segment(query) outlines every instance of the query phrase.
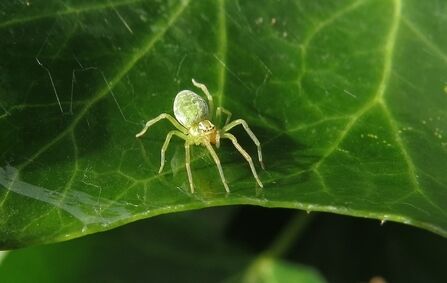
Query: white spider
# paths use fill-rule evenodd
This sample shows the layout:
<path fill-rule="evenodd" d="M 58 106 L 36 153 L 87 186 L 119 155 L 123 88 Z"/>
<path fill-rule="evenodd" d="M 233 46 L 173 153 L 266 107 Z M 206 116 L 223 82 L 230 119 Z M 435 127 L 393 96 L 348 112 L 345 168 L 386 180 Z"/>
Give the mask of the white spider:
<path fill-rule="evenodd" d="M 259 162 L 264 170 L 260 142 L 243 119 L 238 119 L 230 122 L 231 112 L 221 107 L 217 107 L 216 112 L 216 120 L 219 121 L 222 112 L 228 116 L 222 129 L 217 129 L 214 124 L 210 121 L 213 117 L 213 99 L 205 85 L 197 82 L 192 78 L 192 83 L 204 92 L 209 102 L 209 108 L 204 98 L 189 90 L 182 90 L 176 96 L 174 102 L 174 110 L 175 120 L 171 115 L 164 113 L 147 122 L 143 130 L 135 136 L 140 137 L 155 123 L 163 119 L 169 120 L 178 130 L 173 130 L 168 133 L 161 150 L 161 165 L 159 170 L 159 174 L 164 167 L 166 150 L 173 135 L 177 136 L 185 141 L 186 168 L 189 182 L 192 194 L 194 192 L 194 188 L 190 164 L 190 146 L 192 144 L 205 146 L 216 163 L 222 182 L 227 192 L 230 192 L 218 157 L 212 146 L 213 143 L 219 149 L 221 138 L 230 140 L 236 148 L 248 162 L 254 177 L 261 188 L 263 185 L 258 177 L 251 157 L 240 145 L 234 135 L 227 132 L 237 125 L 242 125 L 245 130 L 257 147 Z"/>

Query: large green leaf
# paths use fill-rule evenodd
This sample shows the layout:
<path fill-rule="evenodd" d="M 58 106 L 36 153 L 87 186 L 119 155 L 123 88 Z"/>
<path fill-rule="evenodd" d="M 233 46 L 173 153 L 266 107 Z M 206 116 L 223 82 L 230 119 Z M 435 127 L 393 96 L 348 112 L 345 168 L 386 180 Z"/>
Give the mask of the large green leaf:
<path fill-rule="evenodd" d="M 113 1 L 76 1 L 9 2 L 0 4 L 1 59 L 0 64 L 0 129 L 2 136 L 0 143 L 0 240 L 2 249 L 37 243 L 59 241 L 111 228 L 134 220 L 159 214 L 218 205 L 248 204 L 322 211 L 403 222 L 447 236 L 447 158 L 446 85 L 447 54 L 442 48 L 446 46 L 447 4 L 436 1 L 363 0 L 357 1 Z M 175 139 L 168 150 L 167 166 L 162 174 L 157 174 L 162 143 L 171 126 L 166 122 L 156 125 L 140 140 L 134 137 L 145 121 L 163 112 L 171 113 L 173 98 L 180 89 L 192 88 L 191 77 L 206 84 L 214 96 L 215 102 L 233 112 L 233 117 L 246 119 L 262 142 L 266 171 L 259 170 L 265 189 L 258 189 L 247 164 L 230 143 L 224 142 L 218 151 L 232 192 L 226 195 L 213 162 L 202 147 L 194 147 L 192 164 L 196 193 L 190 194 L 184 166 L 183 144 Z M 245 133 L 240 129 L 233 131 L 254 158 L 256 150 Z"/>

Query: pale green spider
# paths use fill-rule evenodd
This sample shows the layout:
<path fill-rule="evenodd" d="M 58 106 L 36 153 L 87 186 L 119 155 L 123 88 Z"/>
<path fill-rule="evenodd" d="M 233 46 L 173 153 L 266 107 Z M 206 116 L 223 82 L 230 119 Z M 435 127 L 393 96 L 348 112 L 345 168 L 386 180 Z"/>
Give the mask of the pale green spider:
<path fill-rule="evenodd" d="M 186 160 L 185 165 L 192 194 L 194 192 L 194 188 L 190 164 L 190 144 L 201 145 L 206 147 L 216 164 L 223 184 L 227 192 L 229 192 L 229 188 L 226 181 L 220 161 L 215 151 L 212 146 L 213 143 L 219 149 L 221 138 L 226 138 L 230 140 L 236 148 L 248 162 L 254 177 L 260 187 L 263 187 L 255 169 L 252 159 L 248 153 L 243 149 L 237 141 L 236 137 L 229 133 L 229 130 L 238 125 L 242 125 L 257 147 L 259 162 L 264 170 L 260 143 L 245 121 L 240 118 L 229 123 L 232 113 L 221 107 L 217 107 L 216 112 L 216 118 L 218 122 L 222 112 L 228 116 L 222 129 L 216 129 L 215 125 L 209 120 L 213 118 L 213 99 L 205 85 L 197 82 L 192 78 L 192 83 L 204 92 L 209 102 L 209 108 L 204 98 L 189 90 L 181 90 L 175 97 L 173 109 L 176 120 L 170 115 L 166 113 L 162 113 L 157 117 L 147 122 L 143 130 L 136 135 L 137 138 L 142 136 L 153 124 L 163 119 L 169 120 L 178 130 L 173 130 L 168 133 L 161 150 L 161 165 L 159 170 L 159 174 L 164 167 L 166 150 L 173 135 L 177 136 L 185 141 L 185 152 Z"/>

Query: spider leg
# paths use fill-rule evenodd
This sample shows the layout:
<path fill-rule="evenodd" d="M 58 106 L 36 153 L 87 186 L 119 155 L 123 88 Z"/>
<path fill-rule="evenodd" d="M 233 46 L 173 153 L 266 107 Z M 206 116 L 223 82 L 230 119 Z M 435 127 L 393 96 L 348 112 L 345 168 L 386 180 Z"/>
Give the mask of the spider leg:
<path fill-rule="evenodd" d="M 207 98 L 209 103 L 210 113 L 210 118 L 214 117 L 213 116 L 213 114 L 214 108 L 213 99 L 209 92 L 207 88 L 204 84 L 196 82 L 193 78 L 192 81 L 192 82 L 196 87 L 201 89 L 205 94 Z"/>
<path fill-rule="evenodd" d="M 186 135 L 179 131 L 175 130 L 171 131 L 167 134 L 167 135 L 164 143 L 161 150 L 161 163 L 160 168 L 158 173 L 161 173 L 163 169 L 165 162 L 165 153 L 169 145 L 171 139 L 173 135 L 175 135 L 182 139 L 183 139 L 186 141 L 188 137 Z"/>
<path fill-rule="evenodd" d="M 246 160 L 248 162 L 251 169 L 252 173 L 258 184 L 262 189 L 263 185 L 258 176 L 253 163 L 252 159 L 248 153 L 244 150 L 238 142 L 235 136 L 229 133 L 224 133 L 222 137 L 225 138 L 230 139 L 235 147 L 241 154 Z"/>
<path fill-rule="evenodd" d="M 231 112 L 224 108 L 219 106 L 216 110 L 216 122 L 219 123 L 220 121 L 220 117 L 222 113 L 226 114 L 227 116 L 224 126 L 226 126 L 230 121 L 230 117 L 231 119 L 232 114 Z"/>
<path fill-rule="evenodd" d="M 262 169 L 265 169 L 262 159 L 262 155 L 260 142 L 259 141 L 255 135 L 251 130 L 245 120 L 241 119 L 238 119 L 233 121 L 227 125 L 223 127 L 223 131 L 224 133 L 228 131 L 234 127 L 238 125 L 242 125 L 245 130 L 257 147 L 259 161 L 261 165 Z"/>
<path fill-rule="evenodd" d="M 213 148 L 209 142 L 205 142 L 202 144 L 204 144 L 210 153 L 215 162 L 219 172 L 221 179 L 226 191 L 229 193 L 230 191 L 226 181 L 220 161 L 220 160 L 217 155 Z"/>
<path fill-rule="evenodd" d="M 163 113 L 161 114 L 155 118 L 148 121 L 142 131 L 141 131 L 137 134 L 136 135 L 137 138 L 142 136 L 148 129 L 150 127 L 154 124 L 163 119 L 167 119 L 168 120 L 181 132 L 185 134 L 187 133 L 187 130 L 170 115 L 166 113 Z"/>
<path fill-rule="evenodd" d="M 190 145 L 188 141 L 186 139 L 185 144 L 185 166 L 187 171 L 188 179 L 190 185 L 191 193 L 194 193 L 194 188 L 192 176 L 190 164 Z"/>

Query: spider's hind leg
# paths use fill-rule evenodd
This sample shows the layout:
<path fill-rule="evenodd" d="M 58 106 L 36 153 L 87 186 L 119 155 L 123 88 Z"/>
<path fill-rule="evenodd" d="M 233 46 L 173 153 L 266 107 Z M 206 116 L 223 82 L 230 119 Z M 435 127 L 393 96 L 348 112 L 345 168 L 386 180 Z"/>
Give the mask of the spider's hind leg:
<path fill-rule="evenodd" d="M 145 126 L 140 132 L 136 134 L 137 139 L 138 138 L 145 134 L 148 129 L 154 124 L 158 122 L 163 119 L 167 119 L 168 120 L 181 132 L 185 134 L 188 132 L 185 127 L 184 127 L 176 120 L 170 115 L 166 113 L 163 113 L 161 114 L 155 118 L 152 119 L 147 122 L 146 122 Z"/>
<path fill-rule="evenodd" d="M 190 164 L 190 145 L 188 141 L 186 139 L 185 144 L 185 165 L 188 177 L 188 180 L 190 185 L 191 193 L 194 193 L 194 187 L 193 182 L 191 169 Z"/>
<path fill-rule="evenodd" d="M 179 131 L 175 130 L 171 131 L 167 134 L 167 135 L 164 143 L 161 150 L 161 163 L 160 168 L 158 173 L 161 173 L 163 169 L 165 162 L 165 153 L 169 145 L 171 139 L 173 135 L 175 135 L 182 139 L 186 141 L 188 137 L 186 135 Z"/>
<path fill-rule="evenodd" d="M 208 100 L 210 111 L 210 116 L 212 119 L 213 115 L 214 107 L 213 103 L 213 99 L 208 90 L 206 86 L 206 85 L 203 84 L 195 81 L 196 80 L 192 79 L 192 83 L 195 84 L 193 85 L 201 89 L 205 94 Z"/>

